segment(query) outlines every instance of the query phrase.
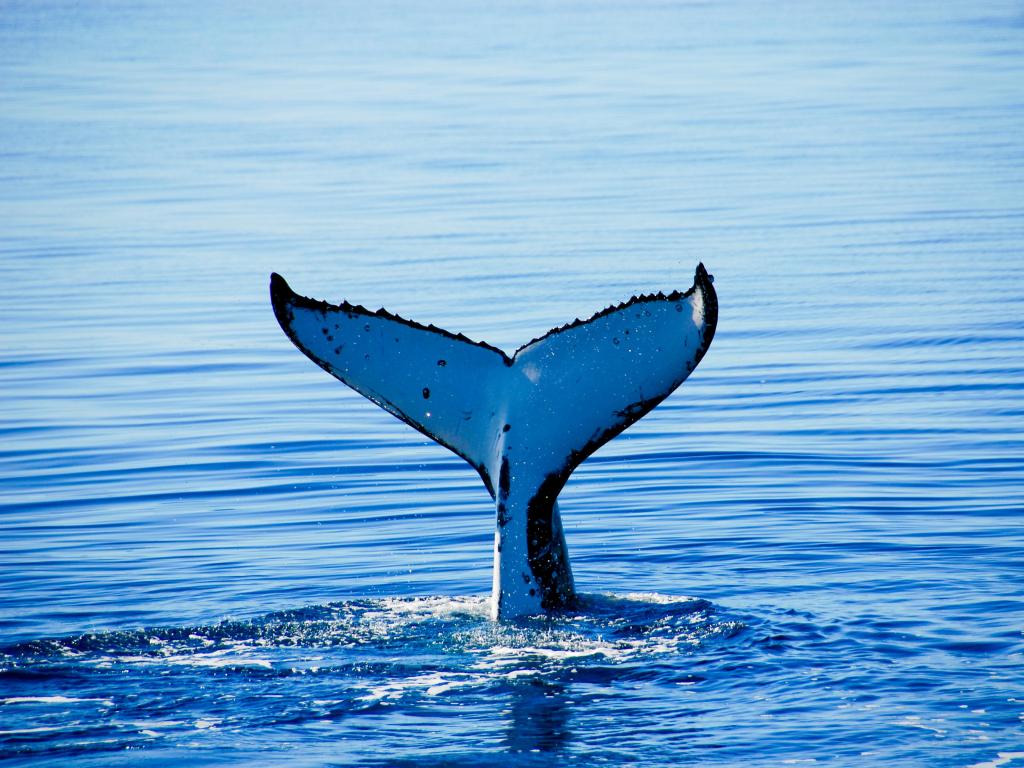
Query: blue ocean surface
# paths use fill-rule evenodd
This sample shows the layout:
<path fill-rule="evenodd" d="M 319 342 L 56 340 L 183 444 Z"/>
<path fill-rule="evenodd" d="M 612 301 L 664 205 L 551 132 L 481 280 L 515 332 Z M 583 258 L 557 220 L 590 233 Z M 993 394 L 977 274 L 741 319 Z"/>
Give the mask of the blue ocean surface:
<path fill-rule="evenodd" d="M 510 2 L 231 3 L 0 2 L 0 755 L 12 764 L 391 766 L 1024 766 L 1024 7 L 1018 2 Z M 474 469 L 312 366 L 279 330 L 266 295 L 271 270 L 304 295 L 388 310 L 511 350 L 551 328 L 641 293 L 688 289 L 700 260 L 717 278 L 719 329 L 706 359 L 676 394 L 578 468 L 559 499 L 581 601 L 575 612 L 502 624 L 488 620 L 495 510 Z"/>

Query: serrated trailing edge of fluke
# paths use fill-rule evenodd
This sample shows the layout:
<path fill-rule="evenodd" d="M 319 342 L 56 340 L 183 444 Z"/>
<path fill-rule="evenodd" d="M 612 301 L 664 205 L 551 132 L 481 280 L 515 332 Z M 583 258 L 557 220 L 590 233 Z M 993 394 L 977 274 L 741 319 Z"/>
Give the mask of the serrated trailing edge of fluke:
<path fill-rule="evenodd" d="M 712 279 L 701 262 L 696 269 L 693 285 L 685 292 L 676 290 L 666 294 L 661 291 L 657 293 L 634 295 L 627 300 L 598 311 L 586 319 L 578 319 L 554 328 L 522 345 L 510 356 L 504 351 L 485 342 L 471 339 L 460 332 L 455 333 L 431 324 L 424 324 L 405 318 L 382 307 L 374 311 L 363 306 L 343 300 L 340 304 L 332 304 L 326 301 L 313 299 L 297 294 L 277 272 L 271 274 L 271 293 L 275 312 L 279 314 L 287 303 L 323 312 L 337 310 L 351 314 L 384 318 L 415 328 L 439 334 L 449 338 L 474 345 L 495 352 L 502 357 L 506 365 L 511 366 L 517 354 L 528 347 L 549 337 L 594 321 L 637 304 L 658 301 L 679 301 L 691 295 L 699 287 L 710 284 Z M 279 315 L 282 327 L 287 326 Z"/>
<path fill-rule="evenodd" d="M 373 316 L 388 319 L 410 327 L 439 334 L 448 338 L 471 344 L 497 353 L 505 359 L 507 365 L 511 365 L 511 360 L 505 352 L 485 342 L 473 340 L 461 333 L 454 333 L 431 324 L 423 324 L 388 311 L 382 307 L 374 311 L 358 304 L 353 304 L 345 300 L 338 304 L 332 304 L 326 301 L 308 298 L 293 291 L 283 277 L 276 273 L 271 274 L 271 293 L 275 310 L 285 302 L 323 312 L 330 310 L 336 310 L 351 314 L 366 316 Z"/>
<path fill-rule="evenodd" d="M 710 285 L 711 279 L 701 262 L 696 269 L 694 283 L 687 291 L 683 292 L 676 290 L 668 294 L 661 291 L 653 294 L 646 294 L 634 295 L 629 299 L 616 305 L 611 305 L 597 312 L 586 319 L 578 319 L 552 329 L 519 347 L 513 357 L 520 351 L 553 335 L 587 324 L 603 317 L 638 304 L 657 301 L 678 301 L 691 295 L 706 282 Z"/>

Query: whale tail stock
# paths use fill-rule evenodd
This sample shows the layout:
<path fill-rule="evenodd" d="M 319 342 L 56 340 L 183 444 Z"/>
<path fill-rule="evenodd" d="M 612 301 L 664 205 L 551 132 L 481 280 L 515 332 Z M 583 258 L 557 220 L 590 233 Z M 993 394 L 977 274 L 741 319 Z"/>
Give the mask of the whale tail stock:
<path fill-rule="evenodd" d="M 278 322 L 295 345 L 320 367 L 395 416 L 463 458 L 476 469 L 496 504 L 495 560 L 491 615 L 500 619 L 572 606 L 576 596 L 556 498 L 572 472 L 585 458 L 651 410 L 685 380 L 706 353 L 716 329 L 718 309 L 711 276 L 699 264 L 693 286 L 684 293 L 643 295 L 556 329 L 518 349 L 511 357 L 490 345 L 404 319 L 382 309 L 375 311 L 345 302 L 334 305 L 300 296 L 276 273 L 271 276 L 271 299 Z"/>

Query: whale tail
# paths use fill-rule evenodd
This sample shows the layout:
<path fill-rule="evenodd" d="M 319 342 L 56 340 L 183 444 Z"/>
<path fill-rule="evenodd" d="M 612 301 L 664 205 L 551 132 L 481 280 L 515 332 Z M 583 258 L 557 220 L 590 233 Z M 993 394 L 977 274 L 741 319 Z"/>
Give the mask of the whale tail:
<path fill-rule="evenodd" d="M 556 499 L 570 474 L 585 458 L 652 409 L 685 380 L 707 352 L 717 325 L 718 305 L 711 277 L 700 264 L 689 291 L 640 296 L 553 330 L 508 355 L 496 348 L 435 327 L 406 320 L 382 309 L 374 311 L 346 302 L 336 305 L 299 296 L 276 272 L 271 278 L 271 299 L 278 322 L 295 345 L 320 367 L 395 416 L 463 458 L 476 469 L 496 504 L 495 573 L 492 613 L 499 618 L 567 607 L 575 597 Z"/>

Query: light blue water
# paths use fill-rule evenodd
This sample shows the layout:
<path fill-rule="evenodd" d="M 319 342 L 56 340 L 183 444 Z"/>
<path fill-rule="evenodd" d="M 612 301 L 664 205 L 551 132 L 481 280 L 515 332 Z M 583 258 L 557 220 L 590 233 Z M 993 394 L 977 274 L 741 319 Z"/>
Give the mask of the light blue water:
<path fill-rule="evenodd" d="M 0 3 L 0 755 L 56 764 L 523 765 L 675 765 L 1024 766 L 1024 9 L 1017 3 L 740 3 L 321 3 L 224 9 L 197 3 Z M 560 498 L 578 585 L 588 597 L 577 615 L 501 627 L 486 620 L 494 510 L 474 470 L 311 366 L 279 331 L 266 297 L 269 271 L 280 271 L 300 293 L 388 309 L 508 348 L 635 293 L 688 288 L 698 259 L 715 274 L 722 315 L 711 352 L 675 396 L 580 467 Z"/>

